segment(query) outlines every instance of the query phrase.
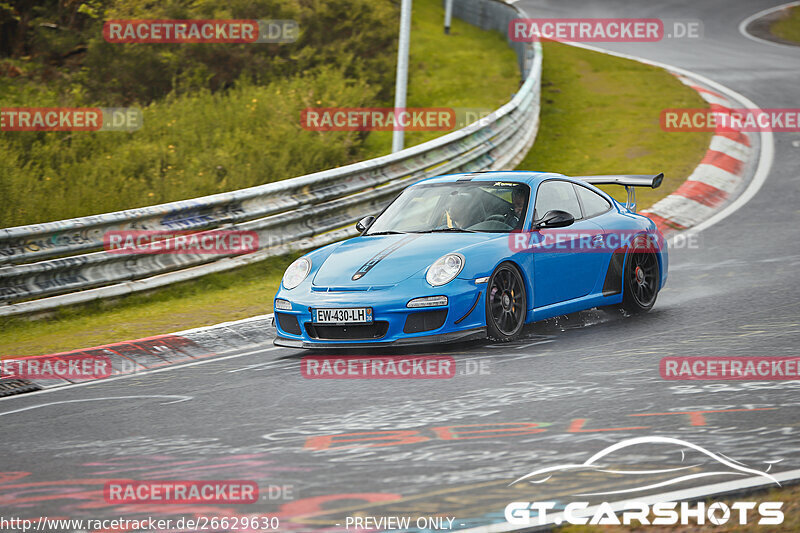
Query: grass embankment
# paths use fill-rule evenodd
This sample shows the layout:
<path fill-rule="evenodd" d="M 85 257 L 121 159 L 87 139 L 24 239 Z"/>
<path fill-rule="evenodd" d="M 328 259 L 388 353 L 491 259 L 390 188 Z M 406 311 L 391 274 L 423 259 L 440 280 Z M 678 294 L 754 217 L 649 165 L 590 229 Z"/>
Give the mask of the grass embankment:
<path fill-rule="evenodd" d="M 553 171 L 568 175 L 645 174 L 664 172 L 665 178 L 660 189 L 637 189 L 637 198 L 640 211 L 679 187 L 704 156 L 712 134 L 708 132 L 664 132 L 659 125 L 660 110 L 667 108 L 704 108 L 708 106 L 695 91 L 687 87 L 666 71 L 636 62 L 553 42 L 544 42 L 541 124 L 535 144 L 517 168 L 526 170 Z M 626 195 L 621 187 L 610 186 L 605 189 L 621 201 Z"/>
<path fill-rule="evenodd" d="M 443 34 L 443 16 L 442 2 L 435 0 L 418 0 L 413 3 L 412 30 L 409 65 L 408 107 L 447 107 L 456 109 L 459 119 L 464 108 L 473 108 L 490 112 L 510 100 L 519 85 L 520 75 L 515 54 L 501 35 L 495 32 L 487 32 L 457 19 L 452 19 L 451 34 L 447 36 Z M 391 132 L 373 132 L 367 139 L 366 146 L 371 158 L 391 152 Z M 409 147 L 439 137 L 443 132 L 405 132 L 405 146 Z"/>
<path fill-rule="evenodd" d="M 23 318 L 0 319 L 0 356 L 50 353 L 157 334 L 247 317 L 271 311 L 273 298 L 284 270 L 292 258 L 276 258 L 229 272 L 209 275 L 148 294 L 139 294 L 108 302 L 98 302 L 55 311 L 51 317 L 33 322 Z M 410 55 L 408 106 L 496 108 L 506 102 L 518 86 L 519 78 L 515 55 L 499 33 L 486 32 L 455 19 L 449 36 L 443 34 L 443 11 L 439 0 L 414 1 Z M 267 126 L 258 123 L 266 109 L 283 109 L 269 102 L 279 101 L 284 106 L 286 86 L 281 81 L 274 87 L 247 86 L 235 89 L 226 99 L 206 92 L 195 98 L 219 102 L 219 108 L 206 106 L 208 116 L 191 116 L 191 95 L 164 104 L 171 112 L 157 113 L 145 109 L 145 123 L 150 128 L 166 128 L 173 119 L 182 125 L 180 134 L 188 142 L 208 143 L 200 135 L 204 120 L 215 119 L 225 126 L 224 131 L 237 130 L 232 139 L 219 139 L 223 147 L 218 149 L 210 144 L 206 153 L 192 148 L 194 156 L 213 165 L 193 168 L 207 168 L 216 175 L 216 157 L 226 157 L 224 190 L 245 186 L 262 172 L 275 179 L 286 178 L 286 174 L 275 175 L 264 168 L 272 157 L 264 157 L 263 150 L 282 150 L 283 144 L 274 140 L 294 136 L 301 106 L 321 107 L 335 105 L 376 105 L 369 93 L 363 103 L 357 103 L 359 84 L 351 83 L 350 99 L 318 98 L 326 89 L 324 78 L 318 78 L 306 90 L 297 85 L 289 88 L 293 93 L 286 110 L 272 118 L 282 124 L 279 130 L 268 134 Z M 164 178 L 183 168 L 178 161 L 184 141 L 178 144 L 163 139 L 158 146 L 158 158 L 165 157 L 167 174 L 153 181 L 153 202 L 167 199 L 158 192 Z M 329 132 L 299 131 L 310 138 L 306 148 L 319 154 L 321 144 L 335 151 L 338 144 L 360 142 L 357 138 Z M 368 136 L 363 146 L 347 146 L 364 158 L 389 153 L 391 146 L 391 132 L 377 132 Z M 197 193 L 215 192 L 219 186 L 216 179 L 209 184 L 193 169 L 192 178 Z M 406 137 L 407 147 L 434 137 L 441 132 L 409 132 Z M 297 159 L 296 164 L 309 157 L 302 153 L 284 154 L 277 157 Z M 143 150 L 134 142 L 120 143 L 119 150 Z M 113 168 L 107 167 L 96 176 L 113 176 Z M 260 133 L 270 135 L 266 140 L 253 143 Z M 31 207 L 45 204 L 44 197 L 40 197 Z M 50 198 L 64 198 L 63 194 L 51 192 Z M 291 175 L 303 174 L 303 170 L 298 166 Z M 248 146 L 254 146 L 263 154 L 254 154 Z M 321 159 L 309 165 L 326 166 Z M 171 186 L 183 187 L 180 179 Z M 106 191 L 110 185 L 98 183 Z M 331 154 L 331 161 L 342 155 Z M 248 145 L 238 149 L 237 142 Z"/>
<path fill-rule="evenodd" d="M 650 525 L 642 526 L 635 522 L 629 526 L 566 526 L 555 529 L 555 533 L 629 533 L 633 531 L 651 533 L 694 533 L 702 531 L 712 531 L 716 533 L 747 533 L 755 531 L 762 533 L 779 533 L 800 531 L 800 485 L 793 485 L 787 487 L 746 494 L 734 498 L 708 499 L 707 504 L 718 501 L 724 502 L 729 506 L 737 501 L 750 502 L 756 502 L 756 508 L 748 511 L 749 523 L 744 525 L 738 524 L 738 512 L 733 510 L 728 524 L 714 525 L 707 522 L 701 526 L 694 523 L 684 525 L 662 526 Z M 763 502 L 785 502 L 781 509 L 784 515 L 784 522 L 779 525 L 758 525 L 758 515 L 757 506 Z"/>
<path fill-rule="evenodd" d="M 786 15 L 770 25 L 769 30 L 772 34 L 779 38 L 796 43 L 800 46 L 800 6 L 795 6 L 786 10 Z"/>
<path fill-rule="evenodd" d="M 332 132 L 323 134 L 303 131 L 297 123 L 301 110 L 321 102 L 325 105 L 363 106 L 372 104 L 376 90 L 368 84 L 347 80 L 339 70 L 327 69 L 305 76 L 281 80 L 262 86 L 241 83 L 226 92 L 202 92 L 152 103 L 143 108 L 144 127 L 135 133 L 109 132 L 64 134 L 7 132 L 0 140 L 0 195 L 4 204 L 0 210 L 0 227 L 55 220 L 138 207 L 243 188 L 336 166 L 356 160 L 363 149 L 357 132 Z M 38 98 L 41 107 L 59 105 L 56 99 Z"/>

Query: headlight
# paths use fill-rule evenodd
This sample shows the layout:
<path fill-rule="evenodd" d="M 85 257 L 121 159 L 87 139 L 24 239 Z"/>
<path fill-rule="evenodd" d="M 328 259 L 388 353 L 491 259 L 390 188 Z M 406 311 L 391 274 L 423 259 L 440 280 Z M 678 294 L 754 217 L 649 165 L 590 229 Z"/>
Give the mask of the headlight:
<path fill-rule="evenodd" d="M 410 300 L 407 304 L 407 308 L 435 307 L 436 306 L 446 306 L 448 303 L 448 298 L 445 296 L 433 296 L 431 297 L 423 297 Z"/>
<path fill-rule="evenodd" d="M 444 256 L 436 260 L 428 269 L 426 276 L 426 280 L 430 285 L 435 286 L 443 285 L 451 281 L 459 274 L 463 267 L 464 263 L 464 257 L 460 254 L 452 253 Z"/>
<path fill-rule="evenodd" d="M 292 263 L 287 269 L 283 277 L 283 286 L 287 289 L 292 289 L 299 285 L 307 276 L 311 268 L 311 262 L 306 258 L 299 258 Z"/>
<path fill-rule="evenodd" d="M 276 299 L 274 303 L 274 309 L 279 310 L 292 310 L 292 306 L 291 302 L 288 301 L 283 299 Z"/>

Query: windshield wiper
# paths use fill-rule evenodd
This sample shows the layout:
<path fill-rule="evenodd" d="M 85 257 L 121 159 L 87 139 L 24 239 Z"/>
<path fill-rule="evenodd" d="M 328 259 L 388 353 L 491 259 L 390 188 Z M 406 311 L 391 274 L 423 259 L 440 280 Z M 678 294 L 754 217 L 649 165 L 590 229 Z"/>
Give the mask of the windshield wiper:
<path fill-rule="evenodd" d="M 472 233 L 476 233 L 476 231 L 460 228 L 453 227 L 451 228 L 442 228 L 420 231 L 414 233 L 425 233 L 446 232 L 453 232 Z"/>
<path fill-rule="evenodd" d="M 380 231 L 382 232 L 369 233 L 365 236 L 383 235 L 399 234 L 403 234 L 406 232 L 394 231 Z"/>

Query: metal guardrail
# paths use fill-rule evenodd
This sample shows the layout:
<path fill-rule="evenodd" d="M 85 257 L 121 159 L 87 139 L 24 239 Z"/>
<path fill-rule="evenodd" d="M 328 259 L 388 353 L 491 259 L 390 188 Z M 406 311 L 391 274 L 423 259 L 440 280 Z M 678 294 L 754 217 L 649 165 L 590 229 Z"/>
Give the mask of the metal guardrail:
<path fill-rule="evenodd" d="M 462 129 L 397 153 L 341 167 L 255 187 L 193 199 L 105 214 L 0 230 L 0 316 L 31 312 L 149 289 L 254 262 L 293 251 L 309 249 L 356 234 L 353 224 L 364 215 L 379 211 L 407 185 L 424 178 L 447 173 L 512 168 L 532 145 L 538 130 L 541 65 L 541 47 L 512 41 L 524 80 L 512 99 L 492 114 Z M 124 255 L 103 251 L 103 239 L 106 232 L 123 230 L 202 231 L 219 229 L 255 231 L 259 237 L 259 250 L 245 255 L 227 256 L 196 254 Z M 453 15 L 482 28 L 507 32 L 509 20 L 522 15 L 515 7 L 496 0 L 455 0 Z"/>

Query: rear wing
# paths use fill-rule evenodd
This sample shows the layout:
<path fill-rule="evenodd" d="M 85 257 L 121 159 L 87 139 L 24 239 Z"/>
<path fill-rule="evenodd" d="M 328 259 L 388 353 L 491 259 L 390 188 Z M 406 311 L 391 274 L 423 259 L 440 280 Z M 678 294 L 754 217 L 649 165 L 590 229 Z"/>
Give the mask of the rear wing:
<path fill-rule="evenodd" d="M 621 185 L 625 187 L 627 194 L 626 208 L 632 211 L 636 211 L 636 200 L 635 187 L 649 187 L 654 189 L 660 186 L 664 177 L 663 172 L 655 175 L 608 175 L 586 176 L 575 176 L 575 178 L 594 185 Z"/>

